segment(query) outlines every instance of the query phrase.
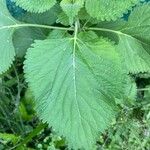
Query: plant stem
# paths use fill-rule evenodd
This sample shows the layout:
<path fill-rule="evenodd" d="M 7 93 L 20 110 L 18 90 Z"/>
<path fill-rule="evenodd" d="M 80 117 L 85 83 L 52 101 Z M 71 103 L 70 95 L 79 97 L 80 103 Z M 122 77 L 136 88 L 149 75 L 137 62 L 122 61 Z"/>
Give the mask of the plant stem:
<path fill-rule="evenodd" d="M 83 29 L 88 30 L 101 31 L 110 32 L 118 34 L 125 34 L 123 33 L 122 32 L 109 29 L 105 28 L 99 28 L 95 27 L 91 27 L 89 28 L 85 28 Z"/>
<path fill-rule="evenodd" d="M 96 31 L 100 31 L 109 32 L 117 34 L 121 36 L 122 35 L 136 40 L 141 43 L 145 45 L 149 45 L 148 44 L 130 35 L 131 34 L 124 33 L 120 31 L 112 30 L 114 29 L 101 28 L 97 27 L 99 28 L 95 27 L 91 27 L 89 28 L 84 28 L 84 30 L 89 30 Z"/>
<path fill-rule="evenodd" d="M 150 88 L 140 88 L 142 89 L 138 89 L 138 91 L 150 91 Z"/>
<path fill-rule="evenodd" d="M 2 26 L 1 25 L 0 30 L 5 29 L 13 28 L 26 27 L 35 27 L 40 28 L 53 29 L 64 30 L 73 31 L 75 30 L 71 27 L 72 28 L 60 27 L 46 25 L 34 24 L 14 24 L 16 25 L 12 25 Z"/>

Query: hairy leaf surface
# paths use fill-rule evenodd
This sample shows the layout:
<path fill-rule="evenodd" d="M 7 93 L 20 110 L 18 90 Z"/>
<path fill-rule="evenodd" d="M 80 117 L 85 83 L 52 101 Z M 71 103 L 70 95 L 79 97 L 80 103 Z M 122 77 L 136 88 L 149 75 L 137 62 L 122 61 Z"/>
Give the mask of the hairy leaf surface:
<path fill-rule="evenodd" d="M 122 32 L 130 35 L 139 40 L 139 42 L 143 43 L 145 46 L 146 42 L 149 46 L 150 44 L 150 14 L 149 16 L 150 12 L 150 3 L 144 3 L 146 4 L 142 4 L 134 8 L 134 10 L 132 11 L 130 16 L 129 17 L 128 22 L 127 22 L 125 27 L 121 30 Z"/>
<path fill-rule="evenodd" d="M 86 6 L 87 12 L 92 16 L 90 17 L 94 17 L 98 19 L 99 20 L 116 20 L 118 18 L 123 16 L 123 13 L 127 12 L 127 10 L 132 8 L 132 6 L 133 6 L 139 2 L 139 0 L 116 0 L 118 1 L 114 0 L 86 0 Z"/>
<path fill-rule="evenodd" d="M 127 69 L 127 73 L 131 73 L 136 74 L 142 72 L 142 73 L 146 72 L 150 72 L 150 15 L 149 17 L 150 11 L 150 3 L 144 3 L 146 4 L 142 4 L 137 7 L 132 11 L 130 16 L 128 22 L 122 21 L 111 22 L 101 23 L 99 26 L 106 29 L 102 29 L 102 31 L 108 32 L 109 34 L 104 35 L 114 40 L 118 40 L 117 43 L 119 42 L 118 47 L 118 51 L 121 55 L 122 58 L 125 63 Z M 112 33 L 114 34 L 110 34 L 110 33 Z"/>
<path fill-rule="evenodd" d="M 93 34 L 82 33 L 77 37 L 54 39 L 49 39 L 42 41 L 37 41 L 28 50 L 25 63 L 25 68 L 26 77 L 30 87 L 33 91 L 35 98 L 36 109 L 40 117 L 44 122 L 48 122 L 50 126 L 52 125 L 55 130 L 64 136 L 65 136 L 68 142 L 69 146 L 75 148 L 73 149 L 83 148 L 87 150 L 93 150 L 99 133 L 105 130 L 117 112 L 114 97 L 119 97 L 123 90 L 124 77 L 120 62 L 120 60 L 113 44 L 104 39 L 98 38 Z"/>
<path fill-rule="evenodd" d="M 69 17 L 70 23 L 71 25 L 73 23 L 74 19 L 75 16 L 79 14 L 78 13 L 83 6 L 84 2 L 84 0 L 73 0 L 75 1 L 69 0 L 62 0 L 61 2 L 61 6 L 64 11 L 67 15 Z"/>
<path fill-rule="evenodd" d="M 51 25 L 55 23 L 58 15 L 61 11 L 61 9 L 59 5 L 56 5 L 49 10 L 45 12 L 39 14 L 35 13 L 27 12 L 23 15 L 20 17 L 19 18 L 20 21 L 22 22 L 29 23 L 40 24 L 47 25 Z"/>
<path fill-rule="evenodd" d="M 60 13 L 59 14 L 56 22 L 59 23 L 60 23 L 65 26 L 69 26 L 70 22 L 69 23 L 69 18 L 63 11 Z"/>
<path fill-rule="evenodd" d="M 16 23 L 16 22 L 11 16 L 8 11 L 6 7 L 6 1 L 4 0 L 0 0 L 0 74 L 6 71 L 10 66 L 14 58 L 15 54 L 15 52 L 12 41 L 13 28 L 8 27 L 8 26 L 13 25 L 17 24 Z"/>
<path fill-rule="evenodd" d="M 18 6 L 22 7 L 23 9 L 28 11 L 31 12 L 41 13 L 44 12 L 48 10 L 55 5 L 56 1 L 57 0 L 14 0 Z"/>
<path fill-rule="evenodd" d="M 121 47 L 120 52 L 125 54 L 122 55 L 125 57 L 125 61 L 129 72 L 133 73 L 146 72 L 150 72 L 150 14 L 150 3 L 146 4 L 146 3 L 134 9 L 130 16 L 128 21 L 125 26 L 121 29 L 121 32 L 125 34 L 121 36 L 120 37 L 120 41 L 119 46 Z"/>
<path fill-rule="evenodd" d="M 142 73 L 146 72 L 150 72 L 150 55 L 145 49 L 139 41 L 131 37 L 123 36 L 120 35 L 119 37 L 118 52 L 120 53 L 127 68 L 127 72 L 130 73 L 136 74 L 141 72 Z"/>
<path fill-rule="evenodd" d="M 23 28 L 15 30 L 14 34 L 13 35 L 13 43 L 15 48 L 16 56 L 19 57 L 23 57 L 25 54 L 27 50 L 34 41 L 34 40 L 38 39 L 43 40 L 41 39 L 46 39 L 46 35 L 44 34 L 43 30 L 29 27 L 25 27 L 27 28 Z"/>

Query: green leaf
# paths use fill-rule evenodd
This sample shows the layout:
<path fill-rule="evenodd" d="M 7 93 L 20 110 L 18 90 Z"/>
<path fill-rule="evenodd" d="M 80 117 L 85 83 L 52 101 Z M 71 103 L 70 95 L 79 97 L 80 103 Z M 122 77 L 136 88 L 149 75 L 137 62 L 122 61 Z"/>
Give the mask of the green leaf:
<path fill-rule="evenodd" d="M 127 69 L 127 73 L 137 74 L 140 73 L 150 72 L 150 54 L 148 53 L 147 52 L 141 43 L 137 40 L 131 37 L 127 36 L 120 35 L 119 37 L 118 52 L 119 52 L 121 57 L 122 57 L 123 61 L 125 64 Z"/>
<path fill-rule="evenodd" d="M 9 68 L 13 61 L 14 60 L 15 52 L 12 41 L 12 36 L 14 29 L 7 26 L 14 25 L 17 23 L 13 18 L 12 18 L 7 9 L 5 0 L 0 0 L 0 74 L 4 72 Z"/>
<path fill-rule="evenodd" d="M 137 86 L 135 80 L 129 76 L 128 77 L 126 81 L 126 87 L 124 91 L 125 93 L 124 97 L 121 99 L 116 99 L 116 103 L 119 104 L 124 107 L 130 106 L 130 107 L 134 105 L 136 101 L 137 95 Z"/>
<path fill-rule="evenodd" d="M 22 17 L 19 17 L 19 20 L 22 22 L 28 23 L 39 24 L 47 25 L 51 25 L 55 23 L 58 15 L 61 11 L 61 9 L 59 5 L 56 5 L 54 6 L 49 10 L 45 12 L 39 14 L 28 12 L 27 12 L 23 15 L 20 16 Z"/>
<path fill-rule="evenodd" d="M 14 34 L 13 35 L 13 42 L 15 49 L 17 57 L 23 57 L 25 55 L 26 51 L 34 41 L 36 39 L 41 39 L 39 40 L 46 39 L 47 33 L 49 33 L 49 30 L 45 29 L 38 28 L 26 27 L 27 28 L 23 28 L 15 30 Z M 60 7 L 57 5 L 56 5 L 49 10 L 43 13 L 38 14 L 38 16 L 36 13 L 32 13 L 28 12 L 23 15 L 22 14 L 20 18 L 19 16 L 19 21 L 32 24 L 49 25 L 51 25 L 55 23 L 57 18 L 57 16 L 60 12 Z"/>
<path fill-rule="evenodd" d="M 120 50 L 120 52 L 124 58 L 128 71 L 131 73 L 150 72 L 150 15 L 149 17 L 150 11 L 150 3 L 146 3 L 144 4 L 143 4 L 134 9 L 130 16 L 128 21 L 122 29 L 120 30 L 123 34 L 119 36 L 120 40 L 119 46 Z"/>
<path fill-rule="evenodd" d="M 41 13 L 46 11 L 53 7 L 56 3 L 56 0 L 13 0 L 16 2 L 16 6 L 17 5 L 24 9 L 25 10 L 29 11 L 30 12 Z"/>
<path fill-rule="evenodd" d="M 141 73 L 150 72 L 150 22 L 150 15 L 149 17 L 150 11 L 150 3 L 144 3 L 146 4 L 141 4 L 138 6 L 132 11 L 128 21 L 127 22 L 119 20 L 115 22 L 109 22 L 111 23 L 105 22 L 98 25 L 102 28 L 96 28 L 96 30 L 102 31 L 101 34 L 111 38 L 111 39 L 115 40 L 118 44 L 118 52 L 122 55 L 120 55 L 125 63 L 127 69 L 127 73 L 131 73 L 136 74 Z M 103 34 L 103 32 L 107 33 L 108 34 Z"/>
<path fill-rule="evenodd" d="M 139 2 L 139 0 L 117 0 L 119 1 L 113 0 L 86 0 L 86 6 L 87 12 L 92 16 L 90 17 L 94 17 L 98 19 L 99 20 L 108 20 L 108 21 L 112 20 L 116 20 L 118 18 L 122 17 L 124 12 L 125 14 L 127 11 L 128 10 L 132 8 L 132 6 L 133 6 Z"/>
<path fill-rule="evenodd" d="M 55 30 L 51 31 L 49 35 L 46 37 L 51 39 L 52 37 L 52 39 L 65 38 L 66 36 L 70 36 L 67 31 L 59 30 Z"/>
<path fill-rule="evenodd" d="M 83 6 L 84 2 L 84 0 L 73 0 L 75 1 L 69 0 L 62 0 L 60 4 L 63 10 L 69 18 L 70 25 L 71 24 L 72 24 L 74 20 L 74 17 L 78 15 L 78 13 Z"/>
<path fill-rule="evenodd" d="M 150 3 L 146 3 L 142 4 L 134 8 L 134 10 L 132 11 L 130 16 L 129 17 L 128 21 L 124 27 L 124 28 L 121 29 L 121 32 L 125 33 L 132 36 L 133 37 L 139 40 L 139 42 L 144 44 L 145 46 L 146 42 L 149 46 L 150 44 L 150 14 L 149 16 L 150 12 Z"/>
<path fill-rule="evenodd" d="M 59 13 L 59 15 L 57 17 L 56 23 L 60 23 L 65 26 L 69 26 L 70 22 L 69 24 L 69 19 L 67 15 L 63 12 Z"/>
<path fill-rule="evenodd" d="M 34 41 L 34 40 L 38 39 L 43 40 L 41 39 L 46 39 L 46 35 L 44 33 L 42 29 L 39 29 L 28 27 L 24 28 L 22 28 L 15 30 L 15 31 L 13 35 L 13 43 L 15 48 L 16 56 L 19 57 L 23 57 L 25 54 L 27 50 Z"/>
<path fill-rule="evenodd" d="M 48 122 L 53 128 L 67 139 L 69 146 L 75 149 L 82 148 L 89 150 L 93 150 L 95 144 L 100 132 L 103 132 L 111 122 L 117 112 L 117 110 L 114 97 L 120 97 L 124 87 L 124 75 L 119 57 L 114 45 L 110 42 L 97 36 L 90 32 L 88 33 L 81 33 L 78 37 L 76 36 L 69 38 L 48 39 L 43 41 L 35 41 L 31 48 L 28 49 L 24 68 L 27 80 L 32 91 L 35 97 L 35 103 L 37 112 L 39 116 L 44 122 Z"/>
<path fill-rule="evenodd" d="M 127 81 L 126 93 L 125 93 L 127 98 L 129 99 L 132 104 L 133 104 L 133 101 L 134 103 L 137 97 L 137 86 L 135 80 L 129 76 L 129 79 Z"/>
<path fill-rule="evenodd" d="M 13 142 L 11 143 L 16 144 L 19 140 L 20 142 L 21 137 L 20 139 L 20 136 L 17 136 L 13 134 L 1 133 L 0 134 L 0 139 L 5 140 L 7 142 Z"/>

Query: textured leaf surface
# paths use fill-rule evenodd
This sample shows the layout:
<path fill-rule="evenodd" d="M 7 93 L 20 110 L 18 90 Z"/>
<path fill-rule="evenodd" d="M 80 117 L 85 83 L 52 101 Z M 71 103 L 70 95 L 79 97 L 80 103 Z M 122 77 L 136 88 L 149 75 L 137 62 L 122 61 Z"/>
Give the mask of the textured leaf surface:
<path fill-rule="evenodd" d="M 105 36 L 109 37 L 117 42 L 119 42 L 118 49 L 118 50 L 122 57 L 124 61 L 127 68 L 127 73 L 131 73 L 136 74 L 142 72 L 150 72 L 150 14 L 150 3 L 144 3 L 146 4 L 142 4 L 135 8 L 134 9 L 131 13 L 127 22 L 123 21 L 119 21 L 107 23 L 103 23 L 99 25 L 101 27 L 106 29 L 102 30 L 103 31 L 109 31 L 105 35 Z M 109 34 L 112 33 L 114 34 Z"/>
<path fill-rule="evenodd" d="M 44 12 L 48 10 L 55 5 L 56 1 L 57 0 L 13 0 L 15 1 L 17 5 L 26 10 L 30 12 L 33 12 L 40 13 Z"/>
<path fill-rule="evenodd" d="M 70 36 L 67 31 L 59 30 L 54 30 L 52 31 L 51 31 L 47 37 L 48 38 L 53 39 L 57 39 L 60 38 L 58 39 L 68 37 Z"/>
<path fill-rule="evenodd" d="M 11 16 L 8 11 L 6 7 L 6 3 L 5 0 L 0 0 L 0 74 L 6 71 L 10 66 L 13 60 L 15 55 L 15 51 L 13 46 L 12 39 L 13 30 L 12 28 L 8 28 L 7 26 L 16 24 L 16 22 Z"/>
<path fill-rule="evenodd" d="M 35 28 L 27 27 L 25 28 L 23 28 L 15 30 L 14 34 L 13 35 L 13 42 L 15 49 L 16 55 L 19 57 L 23 57 L 25 54 L 27 50 L 34 41 L 34 40 L 38 39 L 43 40 L 41 39 L 46 39 L 46 35 L 44 34 L 43 30 Z"/>
<path fill-rule="evenodd" d="M 63 12 L 59 13 L 59 14 L 57 18 L 57 21 L 55 22 L 60 23 L 65 26 L 69 26 L 70 22 L 69 21 L 69 17 Z"/>
<path fill-rule="evenodd" d="M 103 131 L 109 124 L 117 111 L 113 97 L 119 97 L 123 88 L 123 80 L 124 76 L 122 73 L 122 69 L 120 64 L 120 60 L 113 44 L 105 40 L 97 38 L 96 35 L 83 33 L 77 38 L 76 37 L 57 39 L 49 39 L 42 41 L 36 41 L 28 51 L 26 56 L 25 69 L 26 77 L 30 87 L 33 91 L 35 98 L 36 109 L 40 117 L 44 122 L 48 122 L 50 126 L 52 125 L 54 129 L 66 138 L 70 147 L 73 147 L 74 149 L 83 148 L 87 150 L 94 150 L 94 145 L 99 134 L 98 133 Z"/>
<path fill-rule="evenodd" d="M 127 72 L 130 73 L 136 74 L 141 72 L 142 73 L 146 72 L 150 72 L 150 54 L 148 53 L 147 52 L 139 41 L 131 37 L 123 36 L 119 36 L 118 52 L 120 53 L 123 60 L 124 61 L 127 68 Z"/>
<path fill-rule="evenodd" d="M 61 6 L 64 11 L 69 18 L 70 22 L 70 24 L 72 24 L 75 16 L 79 14 L 78 13 L 83 6 L 84 2 L 84 0 L 73 0 L 75 1 L 69 0 L 62 0 L 61 2 Z"/>
<path fill-rule="evenodd" d="M 116 20 L 118 18 L 123 16 L 123 13 L 127 12 L 127 10 L 133 8 L 131 7 L 135 5 L 135 4 L 139 2 L 139 0 L 86 0 L 86 6 L 87 12 L 92 16 L 90 17 L 94 17 L 98 19 L 99 20 Z"/>
<path fill-rule="evenodd" d="M 124 97 L 120 99 L 116 99 L 116 103 L 121 105 L 124 106 L 130 106 L 130 107 L 136 102 L 137 94 L 137 86 L 135 80 L 129 75 L 126 80 L 126 86 L 124 87 L 126 87 L 124 91 L 125 93 Z"/>
<path fill-rule="evenodd" d="M 149 46 L 150 44 L 150 2 L 148 3 L 142 4 L 137 7 L 135 7 L 133 11 L 132 10 L 130 17 L 129 15 L 129 19 L 125 27 L 121 30 L 122 32 L 130 35 L 142 42 L 145 46 L 146 42 Z"/>
<path fill-rule="evenodd" d="M 19 18 L 20 21 L 28 23 L 33 23 L 37 24 L 50 25 L 54 24 L 56 22 L 57 16 L 61 11 L 60 6 L 56 5 L 55 6 L 51 8 L 51 9 L 45 12 L 39 14 L 28 12 L 27 12 L 23 15 L 20 17 Z"/>
<path fill-rule="evenodd" d="M 150 72 L 150 14 L 150 3 L 146 4 L 146 3 L 142 5 L 134 9 L 134 10 L 131 14 L 128 21 L 125 26 L 121 29 L 121 32 L 125 34 L 121 36 L 120 37 L 120 42 L 119 46 L 121 46 L 120 51 L 121 53 L 125 53 L 122 55 L 125 56 L 125 61 L 129 72 L 133 73 L 146 72 Z"/>

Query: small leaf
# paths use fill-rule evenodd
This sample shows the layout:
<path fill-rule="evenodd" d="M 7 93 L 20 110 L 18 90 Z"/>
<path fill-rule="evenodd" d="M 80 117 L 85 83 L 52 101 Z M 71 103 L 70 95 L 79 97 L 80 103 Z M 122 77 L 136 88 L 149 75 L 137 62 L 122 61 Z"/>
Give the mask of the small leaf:
<path fill-rule="evenodd" d="M 77 39 L 74 37 L 68 38 L 49 39 L 42 41 L 35 41 L 31 48 L 29 48 L 26 56 L 25 67 L 24 67 L 27 80 L 36 100 L 35 101 L 37 113 L 44 122 L 48 122 L 53 128 L 67 139 L 69 146 L 75 149 L 82 148 L 88 150 L 92 150 L 100 132 L 103 132 L 111 122 L 117 112 L 117 110 L 114 97 L 120 97 L 124 87 L 125 76 L 122 70 L 122 66 L 118 54 L 115 49 L 115 46 L 110 42 L 104 39 L 96 37 L 93 33 L 80 33 Z M 95 36 L 92 38 L 90 38 L 90 34 Z"/>
<path fill-rule="evenodd" d="M 20 142 L 21 137 L 20 139 L 20 136 L 17 136 L 13 134 L 1 133 L 0 134 L 0 138 L 1 140 L 5 140 L 7 142 L 13 142 L 11 143 L 16 144 L 19 140 Z"/>
<path fill-rule="evenodd" d="M 70 25 L 71 24 L 72 24 L 74 20 L 74 17 L 78 15 L 78 13 L 83 6 L 84 2 L 84 0 L 73 0 L 75 1 L 69 0 L 62 0 L 60 4 L 63 10 L 69 18 Z"/>
<path fill-rule="evenodd" d="M 13 25 L 17 24 L 16 20 L 13 19 L 9 13 L 6 6 L 6 1 L 4 0 L 0 0 L 0 74 L 4 72 L 9 68 L 13 61 L 14 60 L 15 52 L 12 41 L 12 36 L 14 29 L 9 27 L 12 25 Z"/>
<path fill-rule="evenodd" d="M 70 22 L 69 24 L 69 17 L 63 12 L 59 13 L 60 14 L 56 17 L 59 17 L 57 18 L 56 23 L 60 23 L 65 26 L 69 26 Z"/>
<path fill-rule="evenodd" d="M 46 11 L 53 7 L 56 3 L 56 0 L 13 0 L 16 2 L 16 6 L 17 5 L 24 9 L 25 10 L 29 11 L 30 12 L 41 13 Z"/>
<path fill-rule="evenodd" d="M 124 97 L 120 99 L 116 99 L 116 103 L 119 104 L 124 107 L 128 107 L 126 106 L 130 107 L 134 105 L 136 101 L 137 95 L 137 86 L 135 80 L 129 76 L 128 77 L 126 81 L 126 87 L 124 91 L 125 92 Z"/>

